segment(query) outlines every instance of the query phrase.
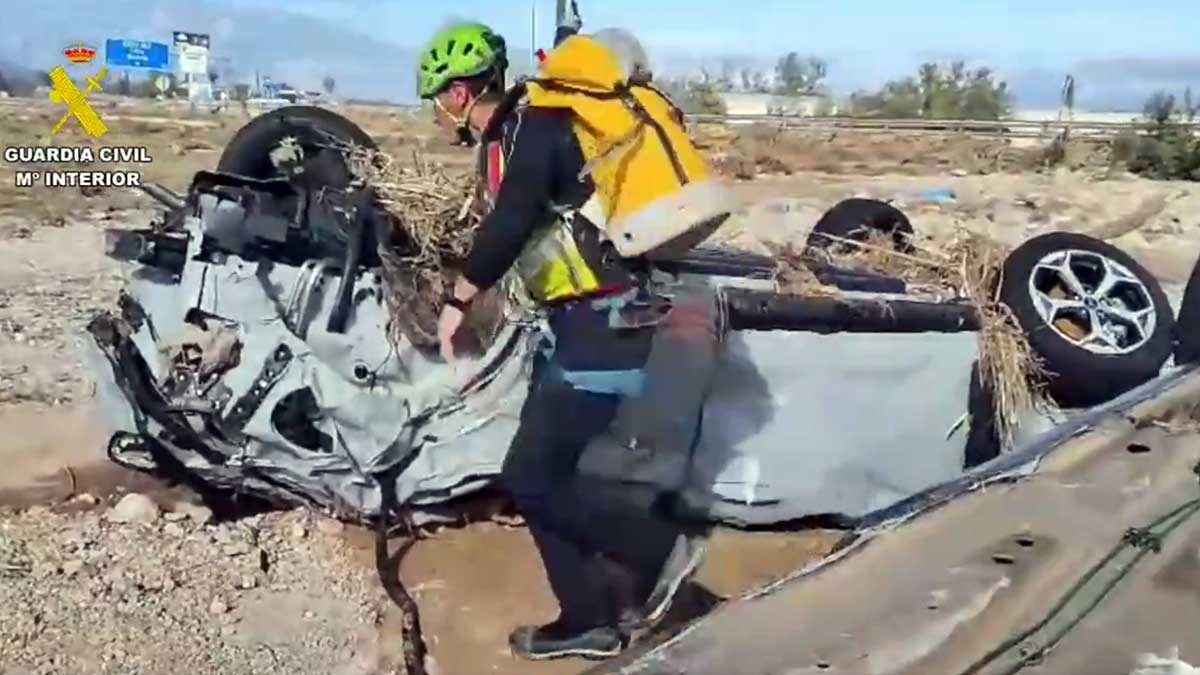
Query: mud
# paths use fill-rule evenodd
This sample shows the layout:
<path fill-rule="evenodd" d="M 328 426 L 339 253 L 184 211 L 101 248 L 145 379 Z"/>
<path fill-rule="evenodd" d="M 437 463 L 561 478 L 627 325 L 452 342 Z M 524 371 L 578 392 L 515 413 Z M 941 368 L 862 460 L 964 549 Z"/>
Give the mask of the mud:
<path fill-rule="evenodd" d="M 0 429 L 4 430 L 0 443 L 0 464 L 6 468 L 0 475 L 0 506 L 19 508 L 64 502 L 77 495 L 90 494 L 98 498 L 123 492 L 144 492 L 166 503 L 189 494 L 182 488 L 174 488 L 165 482 L 142 473 L 127 470 L 107 460 L 104 449 L 107 438 L 91 405 L 51 407 L 34 404 L 0 407 Z"/>
<path fill-rule="evenodd" d="M 557 608 L 528 530 L 487 522 L 442 531 L 415 544 L 403 558 L 401 577 L 420 605 L 422 626 L 433 658 L 442 673 L 494 673 L 502 675 L 569 675 L 587 670 L 592 664 L 582 659 L 532 663 L 513 657 L 507 646 L 507 635 L 516 625 L 544 623 L 555 619 Z M 840 536 L 838 532 L 752 533 L 718 529 L 709 541 L 709 555 L 694 579 L 701 587 L 722 598 L 731 598 L 760 587 L 826 555 Z M 357 560 L 372 564 L 373 534 L 354 527 L 345 534 L 358 550 Z"/>

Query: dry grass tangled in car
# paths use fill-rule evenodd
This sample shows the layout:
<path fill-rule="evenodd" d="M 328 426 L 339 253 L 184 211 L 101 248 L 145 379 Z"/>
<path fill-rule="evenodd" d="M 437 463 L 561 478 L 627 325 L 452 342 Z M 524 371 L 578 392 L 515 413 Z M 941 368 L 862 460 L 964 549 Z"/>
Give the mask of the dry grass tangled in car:
<path fill-rule="evenodd" d="M 386 220 L 387 236 L 379 241 L 379 253 L 393 321 L 393 340 L 402 336 L 415 345 L 429 348 L 437 345 L 437 320 L 445 295 L 466 258 L 481 217 L 476 199 L 477 177 L 471 169 L 451 170 L 439 163 L 427 160 L 420 152 L 414 152 L 409 162 L 401 161 L 387 151 L 349 145 L 342 150 L 356 186 L 373 189 L 375 203 Z M 471 331 L 482 346 L 491 342 L 508 306 L 518 300 L 513 275 L 508 275 L 499 292 L 490 292 L 479 300 L 468 321 Z"/>

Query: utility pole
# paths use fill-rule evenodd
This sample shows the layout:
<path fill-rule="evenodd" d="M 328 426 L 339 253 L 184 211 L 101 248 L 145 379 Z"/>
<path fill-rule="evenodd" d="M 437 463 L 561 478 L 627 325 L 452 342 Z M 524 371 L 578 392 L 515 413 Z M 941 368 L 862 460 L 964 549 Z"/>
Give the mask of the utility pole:
<path fill-rule="evenodd" d="M 1074 120 L 1075 90 L 1075 80 L 1073 75 L 1068 74 L 1065 79 L 1061 94 L 1061 105 L 1059 113 L 1059 119 L 1061 122 L 1065 114 L 1068 122 Z"/>
<path fill-rule="evenodd" d="M 536 71 L 538 62 L 537 59 L 537 27 L 536 0 L 531 0 L 530 12 L 531 24 L 530 62 L 531 66 L 531 71 Z"/>
<path fill-rule="evenodd" d="M 1071 124 L 1074 120 L 1075 90 L 1075 80 L 1072 74 L 1068 74 L 1065 79 L 1062 91 L 1061 104 L 1059 115 L 1059 122 L 1063 121 L 1065 111 L 1066 122 L 1059 137 L 1060 143 L 1066 143 L 1070 137 L 1071 129 Z"/>

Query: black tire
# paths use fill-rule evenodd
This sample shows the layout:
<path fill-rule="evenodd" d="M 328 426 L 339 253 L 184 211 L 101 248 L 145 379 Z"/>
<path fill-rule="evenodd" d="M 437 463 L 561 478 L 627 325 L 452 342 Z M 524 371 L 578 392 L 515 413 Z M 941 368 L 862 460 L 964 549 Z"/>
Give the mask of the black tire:
<path fill-rule="evenodd" d="M 1033 238 L 1015 249 L 1005 262 L 999 298 L 1011 309 L 1035 352 L 1042 357 L 1048 372 L 1048 393 L 1063 407 L 1086 407 L 1105 402 L 1157 376 L 1171 353 L 1174 319 L 1169 302 L 1157 280 L 1129 255 L 1113 246 L 1085 235 L 1057 232 Z M 1098 353 L 1080 346 L 1060 334 L 1059 329 L 1047 322 L 1036 308 L 1030 282 L 1040 261 L 1052 254 L 1064 250 L 1080 251 L 1101 256 L 1122 266 L 1139 281 L 1145 293 L 1139 292 L 1133 284 L 1118 284 L 1121 294 L 1135 294 L 1145 310 L 1153 306 L 1155 324 L 1143 344 L 1126 353 Z M 1079 273 L 1087 277 L 1087 265 L 1098 258 L 1086 256 L 1072 256 L 1072 267 L 1083 265 Z M 1038 284 L 1044 283 L 1053 273 L 1039 271 Z"/>
<path fill-rule="evenodd" d="M 913 226 L 905 214 L 894 206 L 883 201 L 864 198 L 850 198 L 839 202 L 823 214 L 812 230 L 806 242 L 805 254 L 818 254 L 824 250 L 835 250 L 843 245 L 822 235 L 831 235 L 838 238 L 864 241 L 872 234 L 877 232 L 890 235 L 897 251 L 911 252 L 912 246 L 910 239 L 914 233 Z"/>
<path fill-rule="evenodd" d="M 970 470 L 999 456 L 1002 446 L 994 409 L 994 392 L 981 376 L 978 360 L 972 366 L 968 397 L 968 405 L 969 425 L 964 454 L 964 470 Z"/>
<path fill-rule="evenodd" d="M 1176 365 L 1190 364 L 1200 362 L 1200 260 L 1198 260 L 1187 282 L 1175 328 L 1174 352 Z"/>
<path fill-rule="evenodd" d="M 304 171 L 293 177 L 294 181 L 315 189 L 325 186 L 341 188 L 348 184 L 350 177 L 340 153 L 328 147 L 330 137 L 344 143 L 351 143 L 375 149 L 376 145 L 370 136 L 354 123 L 332 111 L 315 106 L 295 105 L 276 109 L 258 116 L 241 128 L 227 145 L 218 162 L 217 170 L 257 179 L 275 178 L 280 176 L 269 155 L 285 137 L 294 136 L 305 154 Z"/>

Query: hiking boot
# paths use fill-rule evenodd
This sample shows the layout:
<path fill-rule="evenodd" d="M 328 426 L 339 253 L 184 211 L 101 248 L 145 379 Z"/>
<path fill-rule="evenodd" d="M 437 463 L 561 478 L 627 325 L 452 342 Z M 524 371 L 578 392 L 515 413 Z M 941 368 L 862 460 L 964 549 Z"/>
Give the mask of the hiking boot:
<path fill-rule="evenodd" d="M 681 534 L 677 538 L 664 564 L 657 581 L 642 607 L 622 611 L 619 623 L 622 632 L 627 633 L 644 628 L 656 622 L 666 614 L 681 586 L 689 579 L 702 563 L 706 551 L 705 540 L 702 536 Z"/>
<path fill-rule="evenodd" d="M 624 646 L 622 636 L 615 628 L 605 626 L 581 630 L 569 628 L 558 621 L 542 626 L 522 626 L 513 631 L 509 637 L 509 644 L 514 654 L 530 660 L 543 660 L 568 657 L 577 657 L 596 660 L 609 658 L 618 655 Z"/>

